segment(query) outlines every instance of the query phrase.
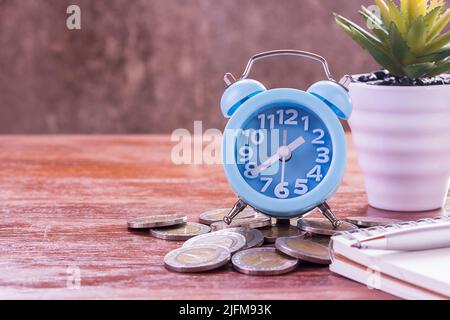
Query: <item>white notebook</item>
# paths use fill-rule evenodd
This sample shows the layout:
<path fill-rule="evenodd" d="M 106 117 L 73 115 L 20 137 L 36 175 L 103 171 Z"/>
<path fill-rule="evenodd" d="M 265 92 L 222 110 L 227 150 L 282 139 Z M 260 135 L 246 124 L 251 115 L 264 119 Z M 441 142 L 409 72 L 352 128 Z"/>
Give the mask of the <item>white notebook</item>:
<path fill-rule="evenodd" d="M 367 237 L 393 231 L 394 229 L 413 228 L 424 225 L 450 223 L 450 217 L 439 217 L 434 219 L 425 219 L 414 222 L 410 222 L 367 229 L 361 229 L 350 232 L 344 232 L 333 237 L 330 246 L 332 258 L 331 271 L 366 285 L 371 289 L 378 289 L 404 299 L 450 299 L 450 248 L 412 252 L 407 252 L 372 250 L 363 250 L 351 247 L 352 244 Z"/>

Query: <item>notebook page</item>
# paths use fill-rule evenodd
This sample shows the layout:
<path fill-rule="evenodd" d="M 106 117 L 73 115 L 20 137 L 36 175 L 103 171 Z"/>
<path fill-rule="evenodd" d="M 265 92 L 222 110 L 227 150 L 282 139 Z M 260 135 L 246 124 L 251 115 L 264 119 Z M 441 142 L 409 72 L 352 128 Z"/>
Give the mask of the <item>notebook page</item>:
<path fill-rule="evenodd" d="M 336 260 L 330 267 L 330 270 L 336 273 L 343 275 L 348 278 L 367 286 L 369 289 L 376 285 L 378 289 L 404 299 L 413 300 L 421 299 L 422 300 L 443 300 L 442 296 L 418 288 L 413 286 L 406 285 L 398 281 L 393 280 L 388 277 L 381 275 L 381 281 L 375 284 L 371 278 L 372 277 L 372 273 L 341 261 Z"/>
<path fill-rule="evenodd" d="M 353 233 L 349 236 L 343 235 L 333 237 L 333 243 L 332 243 L 334 254 L 339 254 L 353 261 L 399 279 L 445 295 L 450 297 L 450 248 L 424 251 L 418 252 L 404 252 L 373 250 L 359 250 L 350 246 L 355 242 L 380 233 L 385 233 L 386 229 L 373 228 Z M 412 223 L 389 227 L 387 231 L 391 231 L 396 228 L 413 228 L 418 225 L 427 224 L 425 223 Z"/>

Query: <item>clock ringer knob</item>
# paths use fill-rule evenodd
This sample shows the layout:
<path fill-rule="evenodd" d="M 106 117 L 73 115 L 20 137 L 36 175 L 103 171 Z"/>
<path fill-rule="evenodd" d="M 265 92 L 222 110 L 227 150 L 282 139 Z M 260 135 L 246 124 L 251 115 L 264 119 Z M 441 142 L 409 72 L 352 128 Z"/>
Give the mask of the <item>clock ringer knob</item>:
<path fill-rule="evenodd" d="M 312 85 L 307 91 L 309 93 L 315 96 L 321 100 L 331 108 L 336 114 L 340 118 L 346 120 L 350 118 L 352 111 L 352 103 L 348 91 L 344 87 L 337 83 L 332 81 L 321 81 Z"/>
<path fill-rule="evenodd" d="M 225 118 L 230 118 L 236 111 L 241 105 L 254 96 L 267 90 L 260 82 L 253 80 L 249 79 L 245 79 L 236 82 L 230 85 L 226 90 L 222 97 L 221 102 L 221 110 Z"/>

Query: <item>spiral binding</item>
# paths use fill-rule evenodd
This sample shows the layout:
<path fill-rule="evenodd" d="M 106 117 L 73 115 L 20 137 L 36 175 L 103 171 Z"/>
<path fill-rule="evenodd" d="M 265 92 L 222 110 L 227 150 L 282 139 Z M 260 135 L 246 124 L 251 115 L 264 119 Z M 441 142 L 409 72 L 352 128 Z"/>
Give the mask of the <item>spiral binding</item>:
<path fill-rule="evenodd" d="M 405 228 L 419 226 L 435 224 L 445 221 L 446 222 L 450 222 L 450 216 L 440 216 L 435 218 L 426 218 L 415 221 L 404 222 L 396 224 L 390 224 L 385 226 L 381 226 L 364 229 L 357 229 L 349 231 L 340 232 L 335 235 L 338 236 L 343 236 L 347 239 L 352 241 L 355 240 L 359 240 L 353 235 L 358 234 L 364 234 L 364 236 L 370 237 L 378 235 L 384 233 L 396 230 L 405 229 Z"/>

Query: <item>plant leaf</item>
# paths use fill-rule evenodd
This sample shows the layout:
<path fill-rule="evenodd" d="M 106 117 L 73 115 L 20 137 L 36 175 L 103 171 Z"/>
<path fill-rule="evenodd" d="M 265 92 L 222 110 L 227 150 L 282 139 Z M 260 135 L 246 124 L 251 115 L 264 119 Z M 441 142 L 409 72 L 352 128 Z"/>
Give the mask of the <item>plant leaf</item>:
<path fill-rule="evenodd" d="M 371 18 L 374 22 L 382 28 L 384 29 L 382 25 L 383 23 L 379 16 L 375 14 L 367 8 L 364 6 L 362 6 L 361 11 Z"/>
<path fill-rule="evenodd" d="M 402 69 L 395 60 L 389 53 L 385 51 L 379 40 L 375 38 L 370 34 L 356 25 L 358 28 L 353 27 L 355 24 L 339 15 L 336 15 L 336 21 L 348 35 L 362 47 L 367 50 L 378 63 L 387 69 L 393 74 L 398 75 L 405 75 Z"/>
<path fill-rule="evenodd" d="M 428 41 L 431 41 L 436 37 L 443 31 L 450 21 L 450 9 L 449 9 L 445 11 L 435 23 L 431 29 L 428 34 Z"/>
<path fill-rule="evenodd" d="M 431 30 L 436 22 L 439 16 L 443 11 L 443 7 L 437 7 L 428 12 L 424 19 L 426 28 L 428 28 L 427 29 L 428 34 L 430 29 Z"/>
<path fill-rule="evenodd" d="M 392 53 L 397 60 L 402 64 L 407 64 L 414 58 L 411 53 L 408 45 L 402 36 L 395 23 L 391 22 L 389 29 L 389 36 L 390 48 Z"/>
<path fill-rule="evenodd" d="M 420 78 L 433 71 L 436 67 L 435 63 L 418 63 L 420 64 L 415 64 L 407 66 L 406 65 L 403 69 L 408 77 L 412 79 L 416 79 Z"/>
<path fill-rule="evenodd" d="M 444 62 L 437 64 L 436 65 L 434 69 L 430 72 L 424 75 L 426 77 L 434 77 L 442 74 L 450 70 L 450 61 L 444 61 Z"/>
<path fill-rule="evenodd" d="M 387 0 L 387 5 L 389 10 L 390 18 L 391 16 L 391 21 L 395 23 L 398 29 L 402 35 L 406 33 L 407 28 L 406 21 L 402 16 L 398 8 L 395 3 L 391 0 Z"/>
<path fill-rule="evenodd" d="M 443 0 L 431 0 L 429 6 L 429 11 L 433 10 L 438 7 L 443 7 L 444 5 Z"/>
<path fill-rule="evenodd" d="M 377 5 L 380 10 L 381 16 L 381 18 L 385 25 L 389 25 L 391 21 L 391 18 L 389 12 L 389 8 L 384 0 L 374 0 L 376 5 Z"/>
<path fill-rule="evenodd" d="M 409 0 L 407 5 L 408 7 L 408 15 L 409 21 L 410 21 L 414 20 L 417 15 L 417 8 L 418 4 L 417 4 L 416 0 Z"/>
<path fill-rule="evenodd" d="M 372 26 L 374 26 L 370 29 L 387 48 L 389 42 L 388 39 L 388 33 L 384 28 L 380 19 L 367 9 L 363 7 L 363 9 L 359 11 L 359 12 L 367 24 Z"/>
<path fill-rule="evenodd" d="M 348 27 L 350 27 L 358 31 L 358 33 L 360 33 L 362 34 L 369 39 L 374 42 L 374 44 L 380 45 L 381 48 L 382 46 L 382 42 L 377 38 L 365 30 L 355 23 L 350 20 L 349 20 L 342 16 L 335 14 L 336 21 L 342 23 Z"/>
<path fill-rule="evenodd" d="M 408 45 L 414 53 L 418 53 L 422 52 L 426 44 L 427 35 L 425 25 L 425 21 L 423 16 L 420 16 L 412 21 L 408 32 L 406 37 Z"/>
<path fill-rule="evenodd" d="M 428 6 L 428 0 L 416 0 L 417 4 L 417 17 L 420 16 L 425 16 L 427 12 Z"/>
<path fill-rule="evenodd" d="M 401 13 L 403 17 L 407 23 L 408 27 L 410 23 L 409 12 L 409 1 L 411 0 L 401 0 Z"/>
<path fill-rule="evenodd" d="M 417 57 L 416 61 L 420 63 L 427 62 L 431 62 L 440 61 L 450 57 L 450 45 L 444 47 L 440 50 L 430 54 Z"/>
<path fill-rule="evenodd" d="M 440 36 L 434 40 L 426 46 L 425 51 L 427 53 L 431 53 L 442 48 L 448 44 L 450 43 L 450 31 L 447 32 L 441 36 Z"/>
<path fill-rule="evenodd" d="M 408 9 L 409 21 L 412 21 L 421 15 L 424 16 L 426 15 L 427 11 L 428 0 L 409 0 L 408 3 Z"/>
<path fill-rule="evenodd" d="M 394 75 L 406 76 L 412 79 L 437 75 L 450 70 L 450 31 L 442 33 L 450 22 L 450 9 L 447 9 L 446 0 L 400 0 L 400 7 L 396 5 L 397 0 L 374 0 L 381 13 L 381 17 L 363 6 L 359 13 L 366 22 L 370 32 L 351 21 L 341 16 L 335 14 L 336 22 L 354 41 L 371 54 L 374 59 Z"/>

